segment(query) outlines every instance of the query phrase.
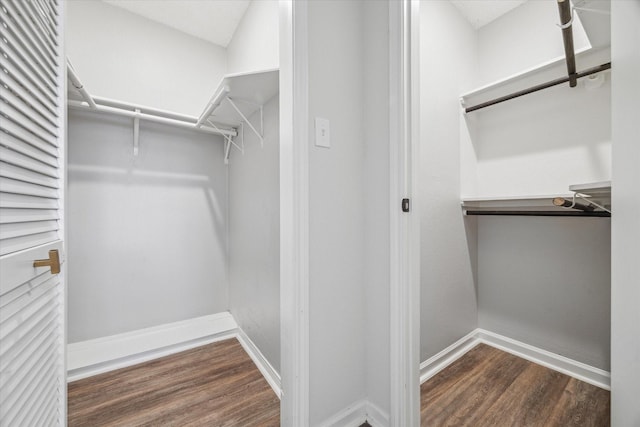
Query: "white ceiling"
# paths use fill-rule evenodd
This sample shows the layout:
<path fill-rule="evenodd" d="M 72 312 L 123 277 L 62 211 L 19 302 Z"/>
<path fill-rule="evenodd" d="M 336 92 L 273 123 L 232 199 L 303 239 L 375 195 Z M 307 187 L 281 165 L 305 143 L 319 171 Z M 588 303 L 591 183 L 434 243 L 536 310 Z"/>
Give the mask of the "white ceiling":
<path fill-rule="evenodd" d="M 208 41 L 226 48 L 249 5 L 251 0 L 102 0 L 106 3 L 116 6 L 188 34 Z"/>
<path fill-rule="evenodd" d="M 465 17 L 475 29 L 482 27 L 513 9 L 525 3 L 528 0 L 450 0 L 454 5 Z"/>

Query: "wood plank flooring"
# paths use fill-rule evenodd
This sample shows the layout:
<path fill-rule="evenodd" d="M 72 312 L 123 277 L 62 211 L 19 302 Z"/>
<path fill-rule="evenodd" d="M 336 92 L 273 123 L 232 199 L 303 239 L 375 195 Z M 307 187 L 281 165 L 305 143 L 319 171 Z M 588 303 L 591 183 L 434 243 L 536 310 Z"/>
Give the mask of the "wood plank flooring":
<path fill-rule="evenodd" d="M 610 392 L 486 345 L 480 344 L 441 372 L 421 385 L 421 425 L 430 427 L 451 426 L 510 426 L 605 427 L 610 425 Z"/>
<path fill-rule="evenodd" d="M 236 339 L 229 339 L 126 368 L 72 382 L 68 386 L 68 426 L 75 426 L 241 426 L 280 426 L 280 401 L 249 357 Z"/>

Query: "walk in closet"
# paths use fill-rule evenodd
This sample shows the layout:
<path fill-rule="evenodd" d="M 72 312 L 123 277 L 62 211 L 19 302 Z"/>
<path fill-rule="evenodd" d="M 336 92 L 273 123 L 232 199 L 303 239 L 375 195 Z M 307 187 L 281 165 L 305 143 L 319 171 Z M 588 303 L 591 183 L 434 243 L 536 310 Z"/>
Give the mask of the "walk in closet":
<path fill-rule="evenodd" d="M 421 261 L 421 383 L 481 341 L 605 389 L 609 389 L 611 308 L 610 214 L 616 207 L 611 205 L 611 65 L 609 2 L 582 0 L 571 3 L 553 0 L 501 2 L 451 1 L 423 1 L 420 5 L 421 127 L 420 154 Z M 571 56 L 575 53 L 575 68 L 569 72 L 563 32 L 572 32 Z M 556 79 L 563 79 L 561 84 L 546 85 Z"/>
<path fill-rule="evenodd" d="M 67 2 L 66 42 L 68 85 L 68 343 L 68 374 L 71 381 L 223 339 L 237 337 L 276 393 L 280 394 L 279 247 L 279 140 L 278 1 L 205 2 L 132 2 L 116 1 Z"/>

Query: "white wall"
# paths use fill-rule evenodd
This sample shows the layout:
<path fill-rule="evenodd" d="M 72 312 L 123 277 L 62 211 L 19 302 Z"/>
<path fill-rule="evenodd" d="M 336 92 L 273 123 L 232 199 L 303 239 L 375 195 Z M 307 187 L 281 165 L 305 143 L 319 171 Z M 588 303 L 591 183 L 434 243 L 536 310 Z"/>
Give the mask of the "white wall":
<path fill-rule="evenodd" d="M 478 279 L 479 327 L 503 335 L 604 370 L 610 370 L 610 220 L 606 218 L 481 217 L 478 221 Z"/>
<path fill-rule="evenodd" d="M 640 66 L 640 53 L 637 48 L 640 34 L 640 2 L 615 0 L 612 3 L 612 44 L 613 76 L 612 111 L 613 121 L 612 132 L 613 142 L 613 204 L 614 214 L 612 218 L 612 407 L 612 426 L 640 426 L 640 409 L 637 398 L 640 394 L 640 313 L 638 307 L 640 300 L 640 285 L 638 281 L 638 261 L 640 257 L 640 224 L 638 212 L 640 212 L 640 192 L 637 187 L 640 182 L 640 145 L 638 139 L 640 128 L 638 101 Z"/>
<path fill-rule="evenodd" d="M 570 185 L 608 180 L 611 178 L 611 154 L 610 79 L 608 75 L 602 87 L 592 90 L 586 89 L 581 81 L 575 89 L 565 85 L 551 88 L 465 115 L 467 122 L 473 122 L 472 141 L 477 171 L 474 194 L 464 194 L 484 197 L 501 196 L 566 194 Z"/>
<path fill-rule="evenodd" d="M 280 226 L 279 203 L 279 104 L 277 95 L 264 106 L 264 148 L 261 148 L 259 140 L 251 131 L 245 128 L 244 155 L 232 148 L 229 164 L 229 306 L 238 324 L 255 344 L 275 369 L 280 372 L 280 270 L 280 255 L 279 234 Z M 254 123 L 259 123 L 259 112 L 249 118 Z"/>
<path fill-rule="evenodd" d="M 223 161 L 222 144 L 219 137 L 141 122 L 140 151 L 136 158 L 132 153 L 133 128 L 131 120 L 71 110 L 69 115 L 68 138 L 68 212 L 68 308 L 69 342 L 77 342 L 223 311 L 228 307 L 227 282 L 227 173 Z"/>
<path fill-rule="evenodd" d="M 93 95 L 125 101 L 197 116 L 201 113 L 226 71 L 226 52 L 224 48 L 194 37 L 100 1 L 68 1 L 67 5 L 66 46 L 67 53 L 87 90 Z"/>
<path fill-rule="evenodd" d="M 228 73 L 231 74 L 276 68 L 279 66 L 279 21 L 278 10 L 279 4 L 278 0 L 254 0 L 250 4 L 233 36 L 232 40 L 227 47 Z"/>
<path fill-rule="evenodd" d="M 364 46 L 363 50 L 365 71 L 363 80 L 364 86 L 364 186 L 365 263 L 364 280 L 366 311 L 366 353 L 364 357 L 366 364 L 366 388 L 368 400 L 388 415 L 390 410 L 390 378 L 389 374 L 390 358 L 390 318 L 389 295 L 390 272 L 389 265 L 390 253 L 389 166 L 389 52 L 388 48 L 389 44 L 389 5 L 385 2 L 370 2 L 364 9 Z"/>
<path fill-rule="evenodd" d="M 365 256 L 365 243 L 363 182 L 365 143 L 363 136 L 363 76 L 366 71 L 363 66 L 363 2 L 322 1 L 308 3 L 309 105 L 310 126 L 309 177 L 309 283 L 310 425 L 314 426 L 351 404 L 365 397 L 366 376 L 365 371 L 365 294 L 363 284 Z M 332 148 L 328 149 L 314 146 L 314 116 L 330 119 Z"/>
<path fill-rule="evenodd" d="M 459 95 L 473 84 L 476 60 L 476 36 L 474 30 L 449 1 L 422 1 L 420 6 L 421 56 L 421 136 L 418 204 L 421 220 L 421 361 L 440 351 L 477 327 L 476 290 L 474 283 L 476 249 L 475 236 L 475 222 L 471 220 L 464 221 L 460 206 L 460 192 Z"/>

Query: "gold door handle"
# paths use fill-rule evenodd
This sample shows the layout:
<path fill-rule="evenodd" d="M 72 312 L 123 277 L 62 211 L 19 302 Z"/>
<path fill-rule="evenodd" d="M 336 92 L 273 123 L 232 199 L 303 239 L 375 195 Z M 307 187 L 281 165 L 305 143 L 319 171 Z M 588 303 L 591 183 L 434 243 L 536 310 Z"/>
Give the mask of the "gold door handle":
<path fill-rule="evenodd" d="M 58 250 L 49 250 L 49 259 L 39 260 L 35 260 L 32 267 L 49 267 L 52 274 L 60 274 L 60 263 Z"/>

